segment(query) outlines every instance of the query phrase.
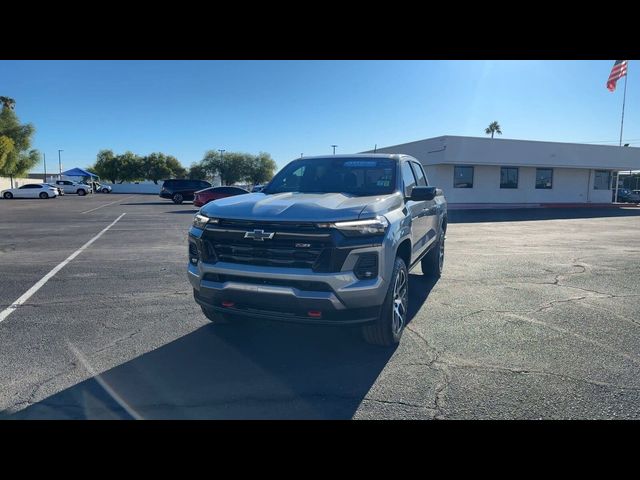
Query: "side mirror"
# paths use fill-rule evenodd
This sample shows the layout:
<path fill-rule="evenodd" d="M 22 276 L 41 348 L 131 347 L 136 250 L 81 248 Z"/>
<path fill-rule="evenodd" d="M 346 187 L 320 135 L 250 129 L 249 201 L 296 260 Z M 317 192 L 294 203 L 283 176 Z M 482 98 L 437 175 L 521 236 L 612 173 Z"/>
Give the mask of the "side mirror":
<path fill-rule="evenodd" d="M 417 201 L 426 201 L 433 200 L 436 195 L 436 187 L 430 186 L 417 186 L 412 189 L 411 193 L 410 200 Z"/>

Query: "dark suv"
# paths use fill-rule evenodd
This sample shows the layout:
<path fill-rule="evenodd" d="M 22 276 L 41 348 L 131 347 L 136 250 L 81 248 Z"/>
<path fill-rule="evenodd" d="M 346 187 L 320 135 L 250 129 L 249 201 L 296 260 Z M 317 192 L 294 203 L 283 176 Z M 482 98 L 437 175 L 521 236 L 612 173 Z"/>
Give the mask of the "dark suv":
<path fill-rule="evenodd" d="M 165 180 L 162 187 L 159 195 L 161 198 L 172 199 L 174 203 L 179 204 L 186 200 L 191 202 L 194 198 L 194 194 L 196 191 L 211 187 L 212 186 L 209 182 L 201 180 L 179 179 L 173 179 L 169 180 Z"/>

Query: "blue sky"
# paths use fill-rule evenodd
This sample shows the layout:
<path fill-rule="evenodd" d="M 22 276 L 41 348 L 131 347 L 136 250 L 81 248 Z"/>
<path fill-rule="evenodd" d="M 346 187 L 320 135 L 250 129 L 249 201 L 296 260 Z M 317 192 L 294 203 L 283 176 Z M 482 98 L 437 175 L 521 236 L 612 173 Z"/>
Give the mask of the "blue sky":
<path fill-rule="evenodd" d="M 505 138 L 610 144 L 618 145 L 623 79 L 614 94 L 604 87 L 614 59 L 605 61 L 165 61 L 0 61 L 0 95 L 14 97 L 20 121 L 33 123 L 36 128 L 34 147 L 47 154 L 48 171 L 57 166 L 57 149 L 62 149 L 63 168 L 91 166 L 99 149 L 111 149 L 117 153 L 129 150 L 142 155 L 157 151 L 174 155 L 186 166 L 201 159 L 207 149 L 270 153 L 281 167 L 301 153 L 312 155 L 331 153 L 331 144 L 338 144 L 337 153 L 350 153 L 447 134 L 482 136 L 485 126 L 498 119 Z M 640 146 L 640 64 L 630 61 L 624 139 L 634 146 Z"/>

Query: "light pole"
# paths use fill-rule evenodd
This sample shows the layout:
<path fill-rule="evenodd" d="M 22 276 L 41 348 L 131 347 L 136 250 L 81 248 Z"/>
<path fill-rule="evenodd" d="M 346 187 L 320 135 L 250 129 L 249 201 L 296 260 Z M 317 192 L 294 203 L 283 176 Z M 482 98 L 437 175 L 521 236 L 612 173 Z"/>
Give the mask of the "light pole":
<path fill-rule="evenodd" d="M 333 155 L 335 155 L 335 150 L 337 146 L 338 145 L 331 145 L 332 148 L 333 146 Z"/>
<path fill-rule="evenodd" d="M 45 184 L 47 182 L 46 171 L 46 153 L 43 153 L 44 172 L 44 180 Z"/>
<path fill-rule="evenodd" d="M 63 150 L 59 149 L 58 151 L 59 159 L 59 172 L 60 176 L 62 172 L 61 161 L 61 155 L 60 155 Z"/>
<path fill-rule="evenodd" d="M 223 159 L 223 153 L 227 150 L 222 149 L 218 149 L 219 153 L 220 151 L 221 157 L 221 162 Z M 221 175 L 220 182 L 221 180 L 221 185 L 223 184 L 222 180 L 222 176 Z"/>

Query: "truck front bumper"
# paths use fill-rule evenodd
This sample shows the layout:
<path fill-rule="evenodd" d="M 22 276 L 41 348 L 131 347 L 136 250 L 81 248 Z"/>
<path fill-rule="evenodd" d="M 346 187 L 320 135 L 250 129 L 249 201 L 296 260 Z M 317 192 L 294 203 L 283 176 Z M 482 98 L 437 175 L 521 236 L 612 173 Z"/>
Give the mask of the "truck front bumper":
<path fill-rule="evenodd" d="M 194 297 L 197 303 L 208 309 L 220 312 L 270 320 L 329 325 L 350 325 L 370 322 L 377 319 L 388 288 L 388 282 L 382 275 L 370 280 L 360 280 L 350 271 L 319 274 L 306 269 L 280 268 L 217 262 L 212 265 L 198 261 L 198 265 L 188 264 L 188 278 L 194 289 Z"/>

